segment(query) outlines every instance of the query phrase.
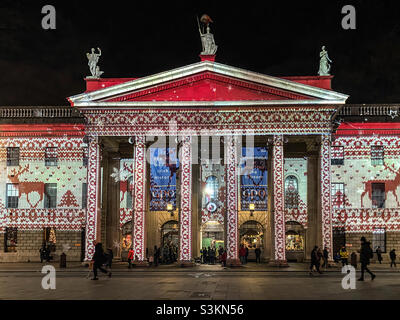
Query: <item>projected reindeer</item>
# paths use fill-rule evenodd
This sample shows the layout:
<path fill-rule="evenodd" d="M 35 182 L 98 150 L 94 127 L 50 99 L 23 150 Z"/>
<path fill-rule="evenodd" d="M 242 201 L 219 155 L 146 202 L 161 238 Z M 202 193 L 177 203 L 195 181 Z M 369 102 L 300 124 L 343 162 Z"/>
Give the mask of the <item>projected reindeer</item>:
<path fill-rule="evenodd" d="M 39 203 L 43 200 L 44 188 L 44 182 L 21 182 L 20 179 L 20 175 L 24 173 L 29 171 L 29 164 L 28 164 L 24 167 L 25 168 L 19 167 L 18 171 L 15 169 L 10 170 L 10 175 L 9 173 L 8 178 L 12 184 L 18 184 L 19 190 L 19 197 L 20 199 L 23 194 L 26 194 L 27 200 L 27 201 L 30 205 L 32 208 L 36 208 Z M 39 195 L 39 200 L 34 204 L 30 203 L 29 194 L 32 192 L 37 192 Z"/>
<path fill-rule="evenodd" d="M 361 195 L 361 207 L 363 207 L 363 200 L 364 197 L 367 192 L 369 197 L 372 201 L 372 184 L 375 183 L 384 183 L 385 185 L 385 200 L 388 193 L 391 192 L 394 196 L 396 200 L 397 206 L 400 207 L 400 205 L 398 197 L 396 193 L 397 188 L 400 184 L 400 168 L 396 170 L 394 165 L 393 163 L 391 167 L 384 165 L 385 169 L 395 174 L 395 175 L 394 179 L 390 180 L 370 180 L 363 182 L 364 184 L 364 191 Z"/>

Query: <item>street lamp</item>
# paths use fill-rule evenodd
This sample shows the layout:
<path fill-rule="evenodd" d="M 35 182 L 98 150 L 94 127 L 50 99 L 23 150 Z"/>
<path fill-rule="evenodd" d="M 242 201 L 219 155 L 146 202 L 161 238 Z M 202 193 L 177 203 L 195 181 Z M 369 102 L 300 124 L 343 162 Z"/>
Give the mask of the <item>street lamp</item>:
<path fill-rule="evenodd" d="M 255 208 L 255 204 L 253 203 L 251 203 L 249 204 L 250 216 L 253 217 L 253 215 Z"/>
<path fill-rule="evenodd" d="M 173 211 L 173 207 L 172 203 L 167 203 L 167 211 L 170 212 L 172 218 L 174 215 Z"/>

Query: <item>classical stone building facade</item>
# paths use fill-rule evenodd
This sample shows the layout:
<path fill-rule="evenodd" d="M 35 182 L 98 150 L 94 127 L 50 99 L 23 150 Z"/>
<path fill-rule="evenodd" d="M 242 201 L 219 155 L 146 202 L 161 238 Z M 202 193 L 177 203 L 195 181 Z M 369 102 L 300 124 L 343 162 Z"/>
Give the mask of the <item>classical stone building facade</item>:
<path fill-rule="evenodd" d="M 100 241 L 113 250 L 115 256 L 123 258 L 131 246 L 135 249 L 136 263 L 145 264 L 155 245 L 177 244 L 179 263 L 189 265 L 199 256 L 202 246 L 226 247 L 229 264 L 237 264 L 240 244 L 248 246 L 252 257 L 255 246 L 261 247 L 263 260 L 282 267 L 289 262 L 307 260 L 314 245 L 327 247 L 332 257 L 343 244 L 352 252 L 358 249 L 360 236 L 365 235 L 375 247 L 379 245 L 385 253 L 394 248 L 400 251 L 400 144 L 399 105 L 346 105 L 347 96 L 331 89 L 332 76 L 274 77 L 217 63 L 211 56 L 201 56 L 201 62 L 141 78 L 86 78 L 86 92 L 68 98 L 70 107 L 0 107 L 0 218 L 1 246 L 0 261 L 34 261 L 39 259 L 38 249 L 43 241 L 51 243 L 56 259 L 63 250 L 71 260 L 91 259 L 95 241 Z"/>

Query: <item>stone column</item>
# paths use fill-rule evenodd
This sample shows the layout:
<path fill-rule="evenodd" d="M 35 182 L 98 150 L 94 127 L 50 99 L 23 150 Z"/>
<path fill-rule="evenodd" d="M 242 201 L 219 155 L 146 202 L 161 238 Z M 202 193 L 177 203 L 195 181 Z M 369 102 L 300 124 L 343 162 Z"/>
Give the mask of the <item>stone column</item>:
<path fill-rule="evenodd" d="M 91 260 L 93 256 L 95 247 L 95 241 L 99 242 L 101 234 L 101 221 L 100 198 L 100 166 L 101 154 L 98 137 L 92 137 L 89 139 L 88 156 L 87 189 L 87 209 L 86 216 L 85 259 L 87 261 Z"/>
<path fill-rule="evenodd" d="M 238 245 L 239 241 L 238 236 L 238 186 L 239 179 L 238 156 L 238 141 L 239 137 L 235 136 L 227 136 L 224 141 L 225 147 L 225 164 L 226 186 L 226 215 L 225 219 L 226 233 L 227 264 L 231 266 L 236 266 L 240 265 L 238 254 Z"/>
<path fill-rule="evenodd" d="M 191 136 L 185 136 L 182 140 L 180 163 L 181 169 L 181 176 L 180 191 L 181 195 L 180 200 L 180 219 L 179 223 L 180 229 L 180 242 L 179 261 L 182 266 L 184 265 L 189 266 L 193 264 L 192 259 L 192 155 Z"/>
<path fill-rule="evenodd" d="M 274 200 L 274 259 L 273 264 L 279 266 L 287 266 L 287 263 L 285 255 L 285 224 L 284 201 L 284 160 L 283 139 L 283 135 L 274 135 L 273 152 L 273 168 L 272 172 L 273 176 Z"/>
<path fill-rule="evenodd" d="M 134 151 L 133 187 L 133 239 L 133 247 L 135 258 L 135 264 L 146 264 L 145 257 L 146 240 L 145 225 L 146 201 L 146 155 L 145 136 L 136 136 L 135 140 Z"/>
<path fill-rule="evenodd" d="M 329 252 L 330 260 L 332 260 L 333 256 L 332 226 L 332 214 L 331 191 L 331 138 L 329 134 L 321 136 L 320 163 L 320 179 L 321 201 L 322 234 L 322 243 L 323 247 L 327 247 Z"/>

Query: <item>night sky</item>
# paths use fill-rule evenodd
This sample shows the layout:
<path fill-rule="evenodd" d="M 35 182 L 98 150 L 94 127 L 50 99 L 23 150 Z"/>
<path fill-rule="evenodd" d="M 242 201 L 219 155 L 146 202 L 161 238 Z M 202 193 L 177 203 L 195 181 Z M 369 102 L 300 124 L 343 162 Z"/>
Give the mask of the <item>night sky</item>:
<path fill-rule="evenodd" d="M 0 0 L 0 106 L 15 105 L 68 105 L 66 97 L 83 92 L 85 88 L 83 77 L 89 75 L 86 54 L 93 47 L 103 49 L 99 64 L 104 73 L 101 77 L 140 77 L 197 62 L 201 46 L 195 17 L 207 12 L 215 22 L 211 26 L 218 48 L 216 61 L 222 63 L 275 76 L 317 75 L 321 45 L 325 45 L 332 60 L 333 89 L 350 95 L 348 103 L 400 103 L 400 5 L 396 5 L 397 1 L 379 0 L 357 1 L 230 1 L 196 2 L 146 1 L 145 5 L 137 1 L 38 1 Z M 357 13 L 357 30 L 343 30 L 341 24 L 342 17 L 341 8 L 347 4 L 355 5 Z M 45 30 L 41 29 L 42 7 L 50 3 L 56 7 L 56 30 Z"/>

